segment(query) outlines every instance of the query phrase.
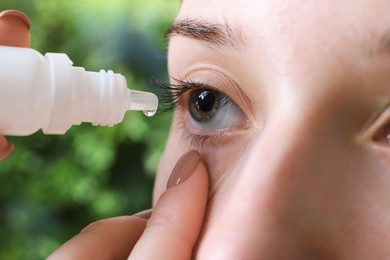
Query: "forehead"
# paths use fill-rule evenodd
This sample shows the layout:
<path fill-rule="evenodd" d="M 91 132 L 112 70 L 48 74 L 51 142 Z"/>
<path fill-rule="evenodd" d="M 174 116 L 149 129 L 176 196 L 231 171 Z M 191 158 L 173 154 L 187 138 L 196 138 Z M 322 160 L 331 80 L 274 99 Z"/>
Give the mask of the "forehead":
<path fill-rule="evenodd" d="M 340 21 L 349 22 L 355 22 L 362 18 L 367 21 L 366 19 L 376 22 L 381 18 L 387 18 L 390 5 L 389 0 L 338 0 L 337 2 L 326 0 L 183 0 L 180 16 L 185 17 L 188 15 L 203 16 L 207 16 L 214 19 L 222 19 L 232 17 L 244 23 L 251 23 L 255 21 L 261 21 L 267 25 L 271 23 L 275 24 L 295 26 L 299 24 L 303 24 L 315 22 L 325 22 L 330 25 L 336 23 L 340 24 Z M 285 21 L 289 21 L 288 25 Z"/>
<path fill-rule="evenodd" d="M 337 1 L 313 0 L 184 0 L 177 19 L 182 20 L 194 19 L 227 26 L 232 34 L 242 42 L 241 53 L 247 53 L 253 61 L 266 63 L 274 68 L 277 74 L 294 74 L 297 69 L 302 72 L 310 70 L 315 66 L 320 70 L 342 64 L 355 66 L 357 59 L 362 60 L 362 56 L 371 56 L 386 57 L 386 64 L 389 64 L 390 50 L 390 0 L 343 0 Z"/>
<path fill-rule="evenodd" d="M 356 41 L 355 37 L 359 36 L 359 40 L 363 41 L 368 38 L 390 32 L 390 0 L 342 0 L 338 1 L 310 0 L 191 0 L 184 0 L 178 19 L 203 19 L 218 23 L 226 23 L 240 35 L 242 39 L 248 43 L 255 41 L 265 43 L 268 39 L 272 45 L 276 42 L 287 52 L 293 42 L 299 43 L 302 49 L 313 45 L 326 47 L 330 45 L 343 42 L 349 44 Z"/>

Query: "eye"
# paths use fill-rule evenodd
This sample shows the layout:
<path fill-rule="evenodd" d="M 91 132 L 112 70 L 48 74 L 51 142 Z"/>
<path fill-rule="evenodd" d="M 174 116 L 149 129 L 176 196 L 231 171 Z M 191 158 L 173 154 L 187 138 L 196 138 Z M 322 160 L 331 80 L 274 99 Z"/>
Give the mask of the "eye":
<path fill-rule="evenodd" d="M 242 126 L 245 122 L 246 118 L 242 110 L 228 97 L 224 94 L 216 90 L 209 88 L 192 90 L 189 94 L 188 103 L 188 109 L 190 116 L 191 123 L 200 130 L 210 131 L 215 130 L 229 129 Z"/>
<path fill-rule="evenodd" d="M 388 145 L 390 144 L 390 122 L 387 122 L 384 126 L 380 128 L 374 136 L 373 139 L 375 142 Z"/>
<path fill-rule="evenodd" d="M 366 143 L 370 143 L 381 149 L 389 150 L 390 140 L 390 104 L 386 104 L 379 110 L 373 114 L 371 116 L 370 120 L 365 124 L 370 126 L 366 128 L 365 132 L 362 136 L 362 141 Z"/>

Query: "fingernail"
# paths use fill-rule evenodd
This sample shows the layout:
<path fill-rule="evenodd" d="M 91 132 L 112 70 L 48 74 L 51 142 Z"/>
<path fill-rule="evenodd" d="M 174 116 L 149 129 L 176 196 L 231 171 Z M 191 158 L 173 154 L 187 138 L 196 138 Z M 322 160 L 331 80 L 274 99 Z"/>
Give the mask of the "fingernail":
<path fill-rule="evenodd" d="M 200 161 L 200 156 L 198 152 L 193 150 L 191 150 L 181 157 L 178 161 L 172 172 L 170 177 L 167 183 L 167 189 L 180 184 L 187 180 L 191 175 Z"/>
<path fill-rule="evenodd" d="M 15 10 L 7 10 L 0 13 L 0 45 L 12 46 L 25 47 L 30 47 L 30 34 L 29 30 L 31 25 L 29 18 L 23 13 L 19 11 Z"/>
<path fill-rule="evenodd" d="M 137 217 L 145 219 L 149 219 L 153 211 L 153 209 L 147 209 L 149 210 L 145 210 L 137 213 L 132 216 Z"/>
<path fill-rule="evenodd" d="M 10 17 L 15 18 L 20 21 L 24 23 L 26 27 L 27 30 L 29 30 L 31 26 L 31 23 L 27 15 L 19 11 L 15 10 L 7 10 L 0 12 L 0 19 L 7 17 Z"/>

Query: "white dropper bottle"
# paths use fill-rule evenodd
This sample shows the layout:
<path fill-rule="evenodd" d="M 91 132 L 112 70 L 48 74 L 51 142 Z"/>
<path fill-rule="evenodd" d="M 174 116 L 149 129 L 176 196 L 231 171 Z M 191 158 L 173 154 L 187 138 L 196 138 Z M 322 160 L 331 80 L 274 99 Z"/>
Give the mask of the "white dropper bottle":
<path fill-rule="evenodd" d="M 142 110 L 148 116 L 153 115 L 157 109 L 158 101 L 157 96 L 151 93 L 131 90 L 127 88 L 126 81 L 124 77 L 111 71 L 89 72 L 81 67 L 73 67 L 72 62 L 67 55 L 58 53 L 48 53 L 44 56 L 32 49 L 28 48 L 0 46 L 0 134 L 22 136 L 33 134 L 41 128 L 45 134 L 63 134 L 73 125 L 78 125 L 84 122 L 89 122 L 94 125 L 111 126 L 122 121 L 127 110 Z"/>

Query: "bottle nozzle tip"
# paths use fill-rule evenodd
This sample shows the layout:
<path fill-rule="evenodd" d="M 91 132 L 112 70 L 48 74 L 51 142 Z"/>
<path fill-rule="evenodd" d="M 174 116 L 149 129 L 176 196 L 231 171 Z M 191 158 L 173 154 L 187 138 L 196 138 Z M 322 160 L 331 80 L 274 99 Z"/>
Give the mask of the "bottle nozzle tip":
<path fill-rule="evenodd" d="M 158 99 L 156 95 L 152 93 L 140 91 L 130 90 L 130 96 L 128 101 L 127 108 L 129 110 L 138 110 L 143 111 L 145 115 L 149 116 L 153 116 L 156 113 L 158 105 Z"/>

